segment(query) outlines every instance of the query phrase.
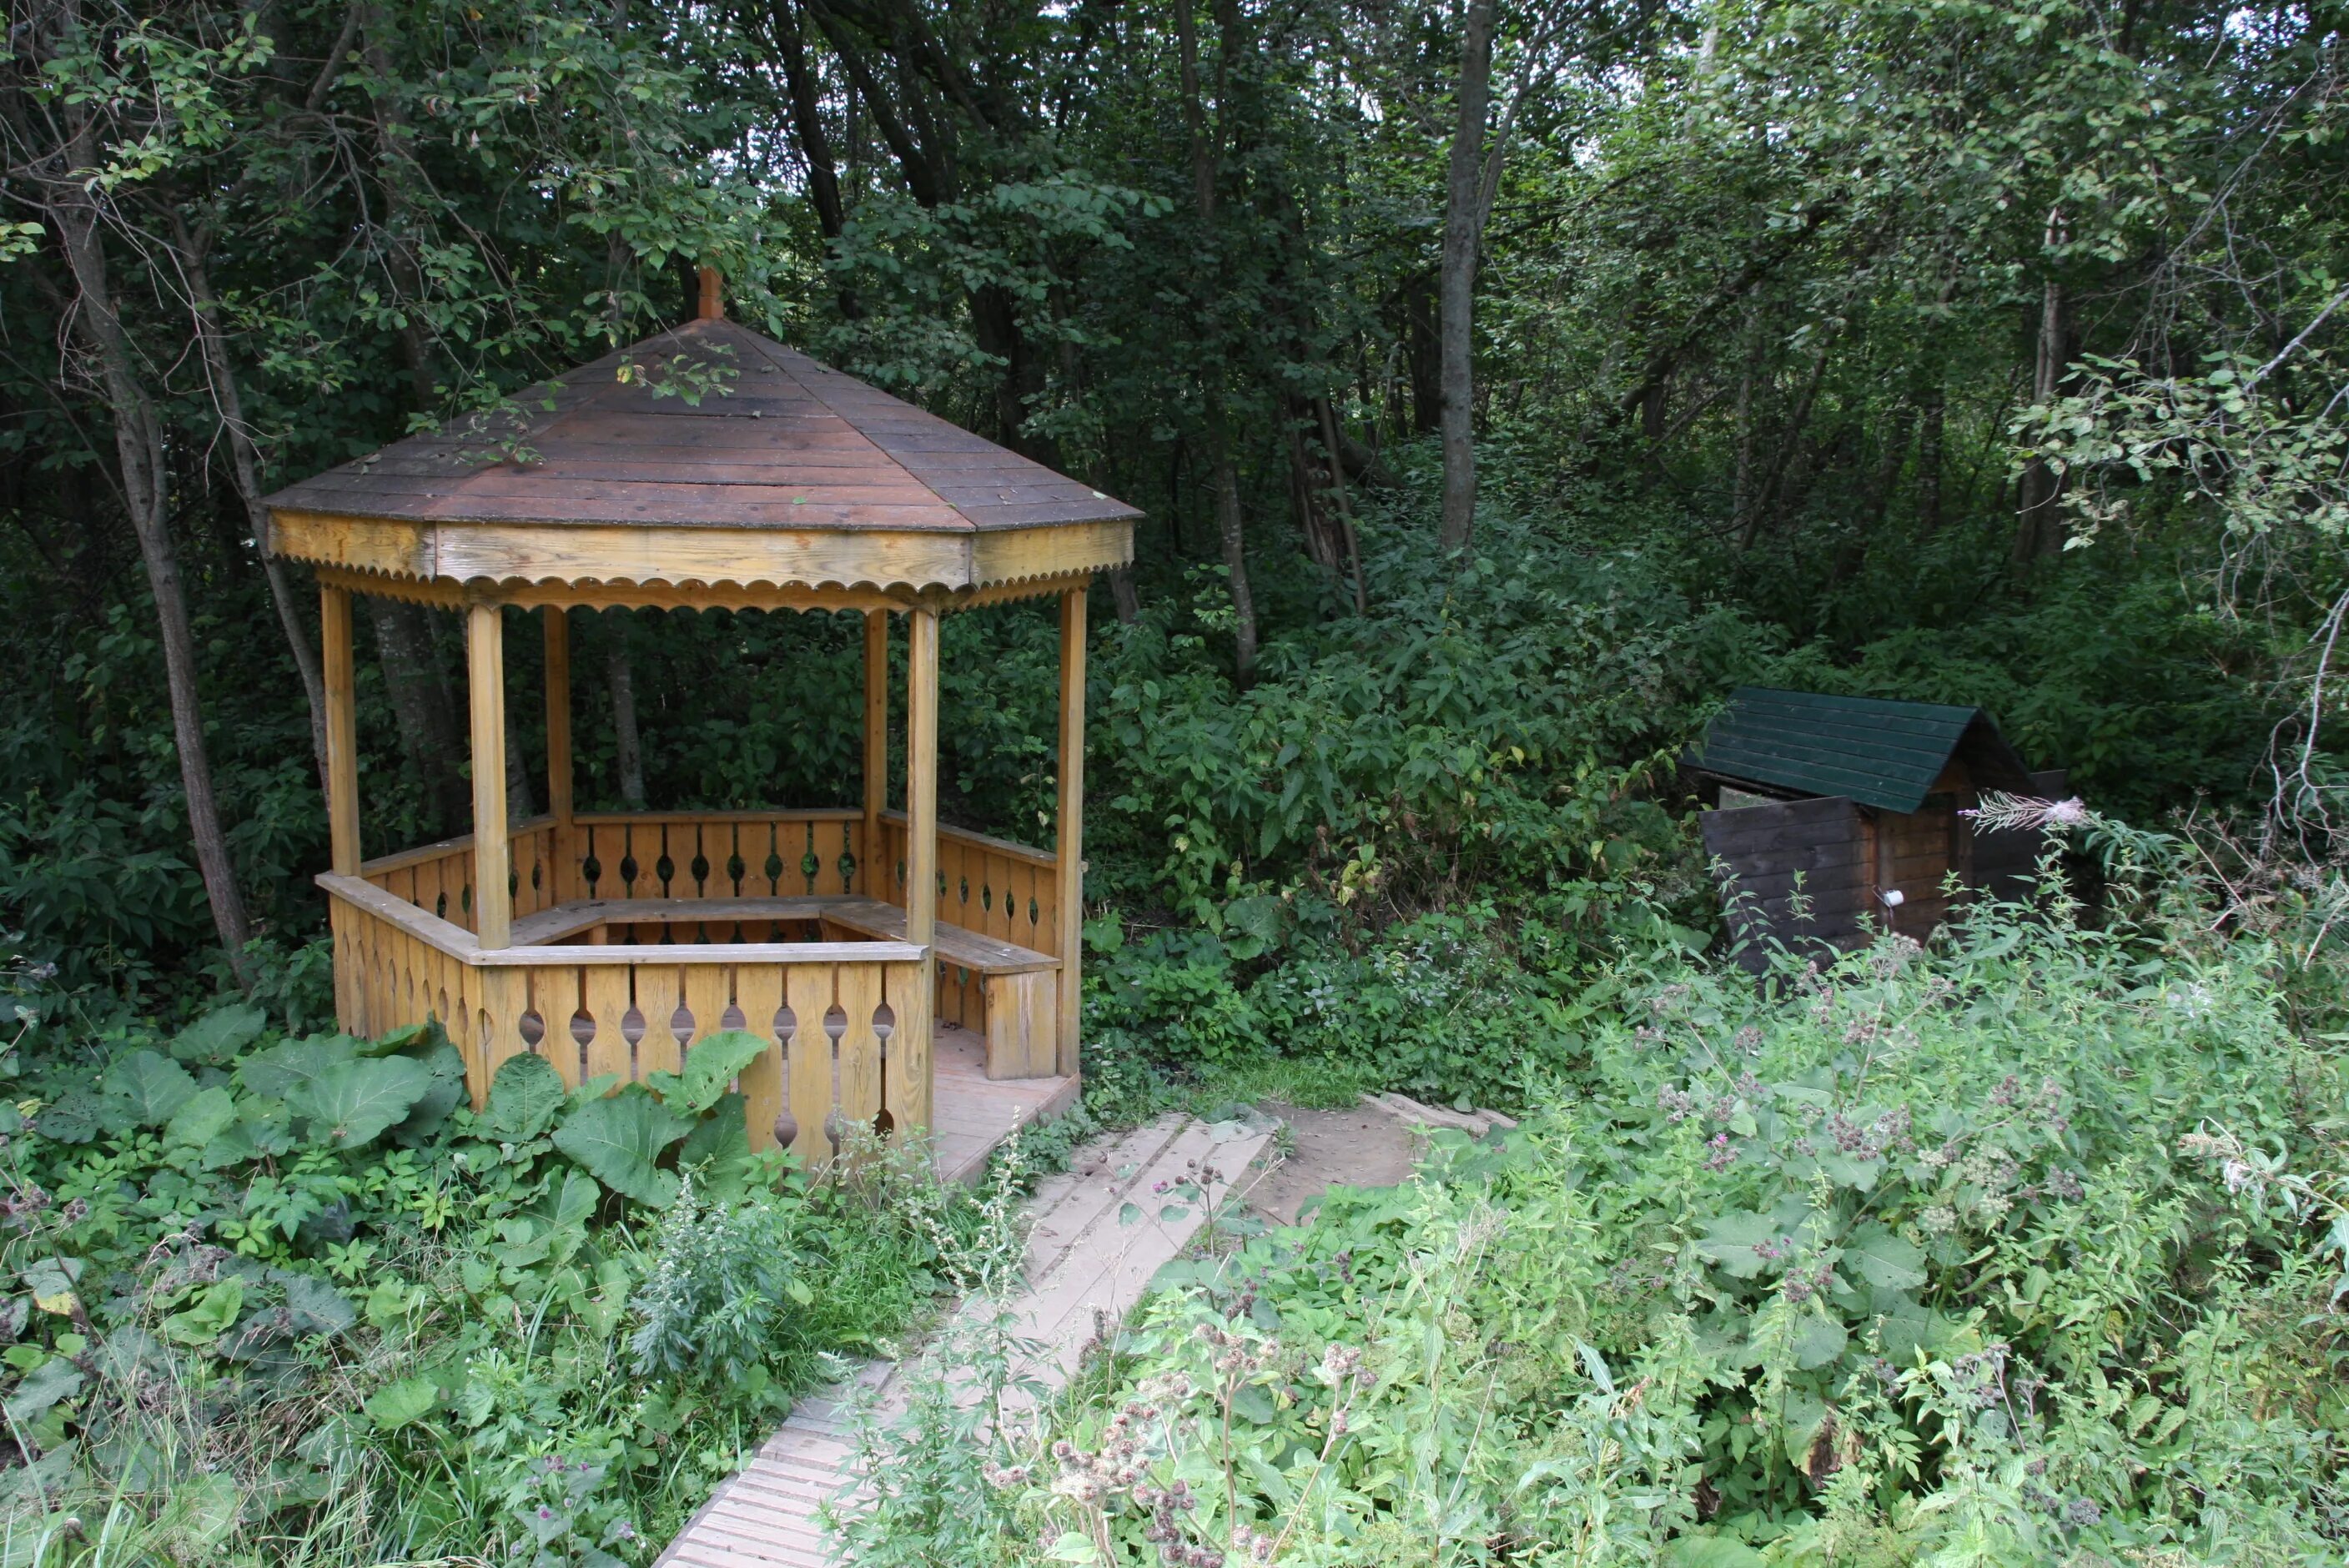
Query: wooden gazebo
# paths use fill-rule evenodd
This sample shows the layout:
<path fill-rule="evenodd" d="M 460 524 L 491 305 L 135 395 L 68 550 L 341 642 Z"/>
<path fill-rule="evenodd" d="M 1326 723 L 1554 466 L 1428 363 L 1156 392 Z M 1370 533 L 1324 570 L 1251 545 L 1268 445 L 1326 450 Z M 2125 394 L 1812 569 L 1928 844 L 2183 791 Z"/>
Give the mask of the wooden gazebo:
<path fill-rule="evenodd" d="M 1130 561 L 1135 510 L 725 320 L 706 288 L 702 318 L 516 397 L 509 413 L 466 419 L 292 486 L 271 498 L 270 550 L 315 566 L 320 581 L 329 733 L 330 897 L 338 1013 L 345 1028 L 368 1035 L 437 1018 L 461 1050 L 477 1104 L 502 1061 L 524 1050 L 544 1056 L 568 1082 L 676 1068 L 688 1044 L 719 1029 L 749 1029 L 775 1047 L 740 1078 L 754 1147 L 782 1140 L 818 1161 L 853 1127 L 936 1132 L 949 1170 L 999 1135 L 1010 1111 L 1049 1112 L 1071 1095 L 1077 1079 L 1086 593 L 1092 573 Z M 568 610 L 615 607 L 862 611 L 864 617 L 864 796 L 861 807 L 591 815 L 573 807 Z M 1057 595 L 1061 641 L 1057 834 L 1050 854 L 937 823 L 938 618 L 948 611 Z M 352 595 L 379 594 L 462 613 L 468 651 L 474 833 L 363 860 L 353 689 Z M 548 812 L 509 820 L 503 643 L 509 610 L 535 610 L 543 619 Z M 905 796 L 901 812 L 887 800 L 891 616 L 906 622 Z"/>

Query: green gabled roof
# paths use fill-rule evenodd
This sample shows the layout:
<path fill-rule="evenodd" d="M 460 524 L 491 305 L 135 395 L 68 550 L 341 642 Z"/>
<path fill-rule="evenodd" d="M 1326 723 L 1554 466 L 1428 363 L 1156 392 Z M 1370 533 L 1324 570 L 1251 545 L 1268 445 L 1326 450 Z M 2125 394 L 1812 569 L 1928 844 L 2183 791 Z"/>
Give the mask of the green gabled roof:
<path fill-rule="evenodd" d="M 1952 757 L 1963 749 L 1975 787 L 2029 791 L 2028 775 L 1991 719 L 1978 708 L 1808 693 L 1746 686 L 1737 689 L 1689 758 L 1692 766 L 1723 779 L 1748 781 L 1806 795 L 1847 797 L 1862 804 L 1902 813 L 1918 810 Z"/>

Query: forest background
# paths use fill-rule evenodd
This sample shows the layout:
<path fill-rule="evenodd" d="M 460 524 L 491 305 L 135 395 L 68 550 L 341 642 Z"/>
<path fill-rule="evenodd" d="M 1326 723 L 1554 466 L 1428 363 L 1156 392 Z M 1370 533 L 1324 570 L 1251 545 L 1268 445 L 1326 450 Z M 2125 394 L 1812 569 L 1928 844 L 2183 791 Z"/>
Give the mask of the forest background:
<path fill-rule="evenodd" d="M 707 263 L 737 318 L 1145 509 L 1134 566 L 1104 583 L 1092 656 L 1086 1030 L 1089 1113 L 1121 1119 L 1190 1099 L 1396 1087 L 1438 1099 L 1570 1106 L 1619 1130 L 1698 1089 L 1614 1060 L 1630 1017 L 1679 1016 L 1719 918 L 1677 758 L 1741 680 L 1985 707 L 2033 768 L 2063 767 L 2139 869 L 2081 952 L 1971 948 L 1951 972 L 1990 992 L 2051 986 L 2043 1021 L 1948 1043 L 1952 1103 L 1995 1104 L 2004 1067 L 2110 1021 L 2125 1063 L 2150 1006 L 2201 1099 L 2147 1082 L 2084 1138 L 2141 1157 L 2123 1192 L 2187 1212 L 2108 1303 L 2148 1367 L 2178 1339 L 2147 1301 L 2238 1313 L 2219 1254 L 2251 1259 L 2280 1364 L 2338 1360 L 2309 1225 L 2334 1215 L 2305 1182 L 2253 1246 L 2166 1150 L 2194 1133 L 2205 1102 L 2273 1127 L 2273 1167 L 2340 1169 L 2336 645 L 2344 614 L 2349 250 L 2341 7 L 1949 0 L 1932 4 L 926 4 L 922 0 L 384 0 L 242 5 L 30 0 L 13 8 L 0 114 L 0 895 L 16 1046 L 0 1065 L 33 1130 L 13 1146 L 10 1439 L 28 1464 L 134 1428 L 91 1336 L 148 1322 L 192 1389 L 180 1432 L 261 1418 L 233 1347 L 259 1319 L 366 1346 L 305 1390 L 300 1454 L 258 1437 L 227 1512 L 166 1475 L 134 1510 L 199 1562 L 233 1535 L 252 1562 L 299 1556 L 259 1524 L 301 1508 L 319 1562 L 368 1542 L 641 1561 L 811 1364 L 950 1279 L 975 1215 L 921 1225 L 813 1199 L 780 1250 L 757 1205 L 643 1231 L 543 1138 L 558 1107 L 513 1105 L 379 1149 L 228 1151 L 174 1140 L 181 1089 L 285 1106 L 262 1057 L 326 1025 L 316 594 L 256 543 L 266 492 L 685 319 Z M 582 806 L 814 806 L 860 799 L 858 630 L 830 616 L 637 613 L 578 617 Z M 1017 605 L 947 621 L 942 807 L 965 826 L 1050 842 L 1055 627 Z M 466 828 L 458 628 L 429 610 L 368 600 L 359 679 L 365 840 L 374 853 Z M 2214 1478 L 2254 1475 L 2292 1542 L 2337 1535 L 2337 1399 L 2284 1377 L 2297 1450 L 2204 1448 L 2172 1493 L 2126 1480 L 2050 1504 L 2075 1536 L 2095 1495 L 2147 1542 L 2226 1535 Z M 1694 1539 L 1707 1490 L 1762 1543 L 1819 1505 L 1827 1405 L 1748 1465 L 1752 1414 L 1716 1390 L 1681 1409 L 1713 1468 L 1651 1529 Z M 577 1351 L 569 1383 L 492 1388 L 431 1361 L 436 1324 L 537 1291 Z M 654 1276 L 783 1299 L 752 1260 L 792 1253 L 818 1293 L 789 1340 L 716 1330 Z M 1961 1302 L 2040 1267 L 2021 1244 L 2007 1261 L 1934 1259 L 1931 1289 Z M 1683 1241 L 1725 1168 L 1692 1141 L 1664 1199 Z M 2159 1413 L 2192 1379 L 2153 1371 L 2143 1444 L 2202 1442 L 2217 1426 Z M 1944 1391 L 1888 1417 L 1887 1453 L 1954 1431 Z M 121 1283 L 96 1324 L 60 1312 L 63 1259 Z M 1816 1067 L 1840 1047 L 1794 1010 L 1752 1027 Z M 2222 1050 L 2142 997 L 2227 998 Z M 414 1288 L 341 1306 L 381 1245 Z M 456 1227 L 449 1161 L 502 1146 Z M 725 396 L 723 367 L 636 366 L 686 395 Z M 544 758 L 523 725 L 508 770 L 527 813 Z M 513 637 L 513 711 L 535 710 L 534 638 Z M 77 1078 L 108 1086 L 81 1124 L 56 1110 Z M 338 1422 L 364 1400 L 370 1437 L 350 1469 Z"/>
<path fill-rule="evenodd" d="M 936 8 L 882 1 L 753 6 L 304 5 L 26 9 L 8 79 L 4 398 L 7 703 L 0 748 L 0 896 L 21 954 L 76 984 L 162 992 L 191 973 L 294 954 L 320 929 L 315 603 L 299 573 L 257 552 L 261 494 L 684 317 L 696 263 L 725 273 L 733 314 L 1149 511 L 1095 656 L 1093 896 L 1153 927 L 1373 929 L 1474 897 L 1633 877 L 1703 903 L 1669 786 L 1671 756 L 1737 678 L 1985 706 L 2032 762 L 2133 819 L 2246 809 L 2254 853 L 2317 842 L 2333 779 L 2322 674 L 2342 612 L 2340 35 L 2331 11 L 2152 5 L 1431 7 L 1318 5 Z M 827 804 L 856 795 L 852 630 L 824 618 L 636 614 L 585 628 L 580 789 L 600 804 Z M 380 851 L 462 829 L 466 797 L 454 628 L 428 610 L 370 601 L 362 684 L 367 842 Z M 957 620 L 947 655 L 949 816 L 1032 841 L 1050 812 L 1044 630 L 1017 609 Z"/>

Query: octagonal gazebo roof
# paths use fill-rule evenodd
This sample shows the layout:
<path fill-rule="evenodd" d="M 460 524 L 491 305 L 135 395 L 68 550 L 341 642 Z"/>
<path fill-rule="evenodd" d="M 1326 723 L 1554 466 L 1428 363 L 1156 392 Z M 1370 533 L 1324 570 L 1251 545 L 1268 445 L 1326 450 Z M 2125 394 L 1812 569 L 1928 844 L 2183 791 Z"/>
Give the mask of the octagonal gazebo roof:
<path fill-rule="evenodd" d="M 270 548 L 360 590 L 438 602 L 858 604 L 928 603 L 943 607 L 1048 591 L 1130 561 L 1135 509 L 733 323 L 711 317 L 654 336 L 516 396 L 506 410 L 467 417 L 271 495 Z M 678 389 L 699 384 L 710 388 L 691 403 Z"/>

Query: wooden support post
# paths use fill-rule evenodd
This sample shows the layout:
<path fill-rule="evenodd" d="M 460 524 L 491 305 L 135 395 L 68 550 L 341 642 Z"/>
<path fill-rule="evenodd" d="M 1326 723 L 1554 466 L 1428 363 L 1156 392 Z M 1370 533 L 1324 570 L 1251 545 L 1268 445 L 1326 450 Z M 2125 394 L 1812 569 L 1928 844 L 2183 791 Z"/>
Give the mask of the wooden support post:
<path fill-rule="evenodd" d="M 1080 1072 L 1080 1016 L 1083 869 L 1082 822 L 1087 641 L 1087 589 L 1079 587 L 1064 591 L 1061 597 L 1061 674 L 1058 784 L 1056 813 L 1056 908 L 1058 919 L 1058 985 L 1056 1070 L 1065 1077 Z"/>
<path fill-rule="evenodd" d="M 927 948 L 935 943 L 937 897 L 937 754 L 936 740 L 939 616 L 935 610 L 915 609 L 909 614 L 907 775 L 906 941 Z M 935 995 L 935 957 L 925 962 L 931 995 Z"/>
<path fill-rule="evenodd" d="M 362 855 L 358 810 L 352 594 L 343 587 L 321 587 L 321 619 L 327 756 L 327 807 L 330 829 L 330 868 L 336 875 L 359 875 Z"/>
<path fill-rule="evenodd" d="M 864 799 L 863 834 L 859 870 L 859 891 L 867 897 L 890 900 L 894 892 L 894 871 L 886 852 L 882 815 L 886 806 L 888 750 L 888 611 L 876 609 L 864 612 Z"/>
<path fill-rule="evenodd" d="M 564 606 L 550 604 L 543 611 L 548 808 L 559 841 L 566 840 L 574 817 L 572 705 L 568 612 Z"/>
<path fill-rule="evenodd" d="M 505 713 L 502 609 L 495 604 L 472 604 L 466 612 L 474 823 L 473 911 L 477 941 L 482 949 L 504 949 L 511 942 L 510 843 L 505 775 Z"/>

